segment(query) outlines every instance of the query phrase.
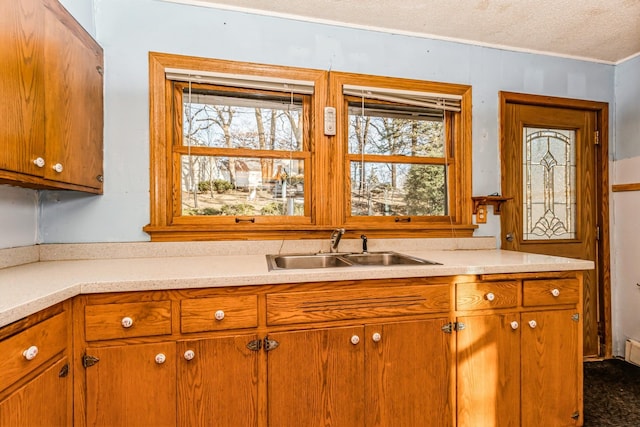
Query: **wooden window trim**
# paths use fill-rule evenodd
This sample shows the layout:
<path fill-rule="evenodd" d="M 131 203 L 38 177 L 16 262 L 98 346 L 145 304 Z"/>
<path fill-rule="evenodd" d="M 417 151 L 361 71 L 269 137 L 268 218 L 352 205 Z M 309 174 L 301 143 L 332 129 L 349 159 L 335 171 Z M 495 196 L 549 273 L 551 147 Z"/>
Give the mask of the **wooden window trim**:
<path fill-rule="evenodd" d="M 326 238 L 329 231 L 337 227 L 347 227 L 347 238 L 359 236 L 365 230 L 369 237 L 385 238 L 422 237 L 470 237 L 476 227 L 472 224 L 471 177 L 471 86 L 332 72 L 310 69 L 259 64 L 149 52 L 150 140 L 150 223 L 142 229 L 151 236 L 151 241 L 171 241 Z M 173 181 L 175 156 L 181 151 L 173 146 L 172 141 L 176 137 L 168 107 L 173 101 L 173 84 L 164 77 L 167 68 L 202 71 L 215 70 L 219 72 L 313 81 L 315 90 L 311 100 L 311 126 L 307 143 L 311 144 L 309 153 L 295 153 L 308 157 L 310 168 L 309 183 L 305 182 L 305 189 L 311 202 L 304 217 L 287 217 L 287 224 L 283 224 L 281 218 L 256 224 L 245 222 L 229 224 L 217 224 L 206 217 L 182 217 L 175 214 Z M 346 81 L 357 84 L 378 85 L 385 87 L 457 94 L 461 95 L 463 111 L 448 131 L 455 132 L 461 140 L 455 147 L 455 158 L 448 160 L 456 162 L 456 176 L 450 180 L 449 191 L 451 195 L 450 214 L 446 221 L 416 221 L 409 223 L 382 223 L 374 217 L 353 223 L 346 223 L 346 199 L 340 195 L 345 193 L 344 162 L 347 158 L 343 124 L 338 119 L 336 136 L 326 136 L 323 132 L 323 110 L 325 106 L 336 106 L 338 118 L 344 117 L 344 109 L 338 101 L 340 96 L 334 88 Z M 208 154 L 225 152 L 215 148 L 191 147 Z M 247 156 L 258 154 L 252 150 Z M 435 160 L 426 158 L 427 163 Z"/>

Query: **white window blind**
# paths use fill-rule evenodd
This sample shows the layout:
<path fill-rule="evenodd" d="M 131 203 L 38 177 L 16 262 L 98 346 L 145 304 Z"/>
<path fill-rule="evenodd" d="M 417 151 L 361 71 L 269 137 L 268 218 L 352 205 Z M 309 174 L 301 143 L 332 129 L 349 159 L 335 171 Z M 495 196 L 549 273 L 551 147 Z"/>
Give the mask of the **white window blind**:
<path fill-rule="evenodd" d="M 419 107 L 457 112 L 461 111 L 461 104 L 462 96 L 459 95 L 434 93 L 374 87 L 358 86 L 354 85 L 343 85 L 343 95 L 353 96 L 361 98 L 378 100 Z"/>
<path fill-rule="evenodd" d="M 314 81 L 297 80 L 281 78 L 262 76 L 222 73 L 205 71 L 165 68 L 165 75 L 167 79 L 175 81 L 205 83 L 231 87 L 237 87 L 301 94 L 314 94 Z"/>

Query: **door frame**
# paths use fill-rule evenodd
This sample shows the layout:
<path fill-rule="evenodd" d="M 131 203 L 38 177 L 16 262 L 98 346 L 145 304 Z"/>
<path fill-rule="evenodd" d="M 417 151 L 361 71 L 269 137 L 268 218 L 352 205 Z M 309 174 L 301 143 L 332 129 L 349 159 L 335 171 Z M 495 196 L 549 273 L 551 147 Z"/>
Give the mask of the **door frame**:
<path fill-rule="evenodd" d="M 598 333 L 600 337 L 600 356 L 606 358 L 612 358 L 612 335 L 611 328 L 612 324 L 611 295 L 609 193 L 609 160 L 608 153 L 609 107 L 608 103 L 557 97 L 499 91 L 499 119 L 500 147 L 505 143 L 505 118 L 506 104 L 517 104 L 575 109 L 592 111 L 596 113 L 596 128 L 598 132 L 598 142 L 596 146 L 596 164 L 599 169 L 595 171 L 596 209 L 596 222 L 599 227 L 599 237 L 596 241 L 597 259 L 596 267 L 598 286 L 598 312 L 600 319 L 598 326 Z M 504 190 L 505 180 L 504 162 L 501 155 L 501 185 Z M 501 230 L 502 235 L 506 230 Z"/>

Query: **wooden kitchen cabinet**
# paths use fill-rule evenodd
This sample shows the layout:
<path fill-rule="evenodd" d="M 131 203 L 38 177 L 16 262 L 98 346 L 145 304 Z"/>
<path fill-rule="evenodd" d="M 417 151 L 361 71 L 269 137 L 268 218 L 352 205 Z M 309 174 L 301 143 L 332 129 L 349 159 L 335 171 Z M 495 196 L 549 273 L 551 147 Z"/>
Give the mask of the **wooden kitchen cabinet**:
<path fill-rule="evenodd" d="M 176 426 L 176 346 L 175 341 L 143 344 L 124 344 L 105 347 L 88 347 L 85 358 L 91 358 L 85 371 L 86 391 L 86 426 Z"/>
<path fill-rule="evenodd" d="M 55 305 L 56 306 L 0 329 L 0 373 L 0 425 L 4 427 L 68 426 L 72 424 L 72 378 L 69 357 L 71 350 L 71 317 L 68 310 L 69 303 Z"/>
<path fill-rule="evenodd" d="M 18 2 L 4 1 L 0 7 L 0 35 L 3 41 L 3 48 L 0 52 L 0 113 L 4 120 L 0 133 L 0 182 L 35 188 L 66 189 L 97 193 L 102 193 L 103 100 L 103 54 L 101 48 L 56 0 L 25 0 Z"/>
<path fill-rule="evenodd" d="M 510 426 L 533 427 L 543 425 L 558 427 L 582 425 L 582 357 L 580 339 L 581 329 L 580 310 L 580 278 L 550 280 L 546 279 L 502 282 L 458 283 L 456 301 L 459 314 L 456 320 L 457 332 L 457 387 L 458 405 L 457 410 L 458 426 Z"/>

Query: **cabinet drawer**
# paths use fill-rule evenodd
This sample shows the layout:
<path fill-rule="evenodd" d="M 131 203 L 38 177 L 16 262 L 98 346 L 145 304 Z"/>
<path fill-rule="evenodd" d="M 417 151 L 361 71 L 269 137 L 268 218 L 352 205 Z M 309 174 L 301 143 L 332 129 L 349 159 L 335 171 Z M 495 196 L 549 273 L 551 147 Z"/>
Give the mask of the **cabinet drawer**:
<path fill-rule="evenodd" d="M 456 284 L 456 306 L 457 310 L 474 310 L 483 309 L 512 308 L 517 306 L 518 302 L 518 296 L 519 282 L 514 281 L 512 282 L 465 283 L 460 283 Z"/>
<path fill-rule="evenodd" d="M 536 280 L 524 281 L 523 286 L 523 306 L 530 306 L 555 305 L 568 304 L 574 304 L 579 302 L 579 282 L 574 279 L 553 279 L 551 280 Z"/>
<path fill-rule="evenodd" d="M 257 295 L 249 295 L 247 296 L 202 298 L 198 299 L 186 299 L 181 302 L 181 329 L 182 333 L 211 331 L 232 329 L 257 327 Z"/>
<path fill-rule="evenodd" d="M 67 343 L 67 331 L 71 329 L 66 312 L 61 313 L 1 342 L 0 343 L 0 391 L 37 368 L 57 354 L 65 350 Z M 31 354 L 26 353 L 29 349 Z M 26 359 L 32 356 L 31 360 Z"/>
<path fill-rule="evenodd" d="M 276 293 L 267 295 L 267 324 L 274 325 L 376 317 L 408 315 L 443 312 L 447 312 L 450 307 L 450 289 L 448 285 L 411 286 L 371 289 L 361 289 Z"/>
<path fill-rule="evenodd" d="M 122 338 L 162 335 L 171 333 L 171 301 L 154 301 L 152 302 L 128 303 L 89 305 L 85 307 L 85 329 L 87 341 L 115 339 Z"/>

